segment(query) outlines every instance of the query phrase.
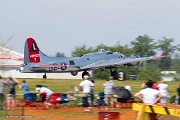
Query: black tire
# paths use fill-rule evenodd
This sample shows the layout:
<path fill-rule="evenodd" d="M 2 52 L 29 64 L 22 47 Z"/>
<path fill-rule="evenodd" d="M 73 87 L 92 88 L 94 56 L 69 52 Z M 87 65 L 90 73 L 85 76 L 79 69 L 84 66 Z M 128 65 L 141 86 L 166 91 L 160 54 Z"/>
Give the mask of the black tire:
<path fill-rule="evenodd" d="M 45 75 L 43 75 L 43 79 L 46 79 L 48 77 Z"/>
<path fill-rule="evenodd" d="M 71 75 L 76 76 L 78 73 L 78 71 L 73 71 L 72 70 Z"/>
<path fill-rule="evenodd" d="M 115 80 L 116 80 L 120 77 L 119 76 L 117 71 L 113 71 L 111 74 L 111 77 L 112 75 Z"/>

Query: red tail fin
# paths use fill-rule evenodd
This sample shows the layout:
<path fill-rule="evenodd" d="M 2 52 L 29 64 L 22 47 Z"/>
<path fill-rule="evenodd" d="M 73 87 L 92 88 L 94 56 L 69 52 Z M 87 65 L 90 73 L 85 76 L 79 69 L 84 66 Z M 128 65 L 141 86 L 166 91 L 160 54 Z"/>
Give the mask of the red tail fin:
<path fill-rule="evenodd" d="M 27 41 L 27 46 L 25 47 L 28 47 L 28 55 L 30 56 L 27 56 L 29 60 L 27 61 L 31 63 L 34 62 L 35 63 L 40 62 L 40 56 L 39 49 L 34 39 L 32 38 L 27 38 L 26 43 Z"/>

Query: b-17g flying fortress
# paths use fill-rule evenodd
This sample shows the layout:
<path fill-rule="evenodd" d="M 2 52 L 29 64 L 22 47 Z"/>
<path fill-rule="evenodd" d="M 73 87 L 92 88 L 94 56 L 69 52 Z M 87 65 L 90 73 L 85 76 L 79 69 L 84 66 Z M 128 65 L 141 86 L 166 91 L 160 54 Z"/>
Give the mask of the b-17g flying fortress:
<path fill-rule="evenodd" d="M 99 51 L 92 53 L 85 54 L 79 57 L 73 57 L 69 58 L 65 57 L 52 57 L 48 56 L 41 52 L 36 42 L 33 38 L 27 38 L 25 42 L 24 51 L 24 64 L 20 67 L 19 71 L 23 73 L 45 73 L 42 78 L 47 78 L 46 73 L 63 73 L 68 72 L 75 76 L 77 75 L 79 71 L 83 71 L 82 75 L 83 74 L 86 74 L 88 70 L 101 69 L 110 69 L 111 75 L 115 77 L 117 73 L 117 69 L 121 67 L 131 66 L 135 66 L 139 65 L 144 61 L 158 59 L 163 57 L 165 56 L 155 56 L 145 57 L 133 56 L 127 57 L 123 54 L 119 53 L 113 53 L 110 51 L 105 51 L 104 49 L 100 49 Z"/>

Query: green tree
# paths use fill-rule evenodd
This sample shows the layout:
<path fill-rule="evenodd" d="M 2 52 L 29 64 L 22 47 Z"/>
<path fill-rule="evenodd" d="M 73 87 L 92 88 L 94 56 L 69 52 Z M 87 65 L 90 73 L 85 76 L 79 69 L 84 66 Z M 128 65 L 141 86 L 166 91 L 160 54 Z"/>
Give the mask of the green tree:
<path fill-rule="evenodd" d="M 112 50 L 112 47 L 104 45 L 105 44 L 101 44 L 97 46 L 96 46 L 94 50 L 94 52 L 96 52 L 100 49 L 108 50 Z"/>
<path fill-rule="evenodd" d="M 65 57 L 65 54 L 63 53 L 57 52 L 55 56 L 58 57 Z"/>
<path fill-rule="evenodd" d="M 172 64 L 171 62 L 172 62 L 171 58 L 172 58 L 173 53 L 175 53 L 175 52 L 178 48 L 175 46 L 171 44 L 174 42 L 174 39 L 170 38 L 163 37 L 161 41 L 160 39 L 158 42 L 157 48 L 162 51 L 162 55 L 167 57 L 164 57 L 166 58 L 161 59 L 161 61 L 159 65 L 160 68 L 168 70 L 166 69 L 170 69 L 170 68 Z"/>
<path fill-rule="evenodd" d="M 121 45 L 119 41 L 115 44 L 116 45 L 112 47 L 111 50 L 115 52 L 119 52 L 127 56 L 128 56 L 132 55 L 133 51 L 131 48 L 130 49 L 128 45 Z"/>
<path fill-rule="evenodd" d="M 83 55 L 84 54 L 90 53 L 95 51 L 94 50 L 92 47 L 87 48 L 86 45 L 82 45 L 84 46 L 76 47 L 74 51 L 72 51 L 71 55 L 74 57 L 78 57 Z"/>
<path fill-rule="evenodd" d="M 160 71 L 161 71 L 159 67 L 158 69 L 158 66 L 156 64 L 152 63 L 149 63 L 151 64 L 145 67 L 147 68 L 143 71 L 139 71 L 138 75 L 138 79 L 141 80 L 149 80 L 147 79 L 159 80 L 161 78 Z"/>
<path fill-rule="evenodd" d="M 138 36 L 135 41 L 132 41 L 131 43 L 133 51 L 134 49 L 134 54 L 137 54 L 141 56 L 142 57 L 147 56 L 151 56 L 156 54 L 155 49 L 154 51 L 156 43 L 155 44 L 154 39 L 151 38 L 147 35 L 143 35 L 145 36 Z"/>
<path fill-rule="evenodd" d="M 96 69 L 98 70 L 94 70 L 94 78 L 97 79 L 105 79 L 110 76 L 110 70 L 108 69 L 103 69 L 105 70 Z"/>
<path fill-rule="evenodd" d="M 174 60 L 173 58 L 172 61 L 172 67 L 173 65 L 172 69 L 177 71 L 177 73 L 180 73 L 180 54 L 175 54 Z"/>
<path fill-rule="evenodd" d="M 156 45 L 155 47 L 156 43 L 154 41 L 154 39 L 153 39 L 147 35 L 143 35 L 145 36 L 138 36 L 135 40 L 131 42 L 132 50 L 133 50 L 135 55 L 140 55 L 138 56 L 143 57 L 152 56 L 156 54 L 155 49 Z M 141 69 L 144 70 L 145 70 L 146 67 L 150 61 L 146 62 L 145 60 L 141 65 L 142 66 Z"/>
<path fill-rule="evenodd" d="M 81 47 L 76 47 L 74 51 L 70 54 L 75 57 L 80 56 L 87 53 L 96 52 L 100 49 L 111 50 L 109 51 L 115 52 L 119 52 L 124 54 L 127 56 L 129 56 L 133 54 L 139 55 L 142 57 L 150 56 L 154 56 L 156 54 L 156 50 L 162 51 L 162 55 L 169 56 L 175 51 L 173 50 L 180 50 L 180 47 L 178 47 L 172 46 L 173 39 L 163 38 L 163 40 L 159 40 L 158 43 L 154 42 L 154 39 L 153 39 L 147 35 L 142 35 L 144 36 L 139 36 L 133 41 L 132 41 L 130 45 L 132 46 L 130 49 L 128 45 L 121 45 L 119 41 L 113 46 L 107 46 L 103 44 L 101 44 L 95 47 L 86 47 L 86 45 L 80 46 Z M 160 71 L 159 66 L 161 66 L 161 69 L 166 67 L 163 66 L 170 66 L 171 57 L 167 57 L 162 59 L 151 61 L 147 61 L 147 62 L 144 66 L 144 67 L 139 66 L 135 67 L 134 66 L 125 68 L 126 67 L 120 68 L 119 67 L 118 71 L 125 71 L 127 77 L 132 74 L 138 74 L 139 77 L 137 78 L 142 79 L 152 78 L 152 76 L 154 76 L 153 78 L 157 78 L 159 77 L 159 73 Z M 109 69 L 103 71 L 99 70 L 95 70 L 94 72 L 95 78 L 99 78 L 103 79 L 110 75 L 110 73 Z M 143 68 L 145 68 L 146 66 L 146 70 L 144 69 L 146 71 L 142 71 L 142 67 Z M 143 77 L 143 76 L 147 76 L 148 77 Z M 173 67 L 176 68 L 177 70 L 177 67 Z"/>

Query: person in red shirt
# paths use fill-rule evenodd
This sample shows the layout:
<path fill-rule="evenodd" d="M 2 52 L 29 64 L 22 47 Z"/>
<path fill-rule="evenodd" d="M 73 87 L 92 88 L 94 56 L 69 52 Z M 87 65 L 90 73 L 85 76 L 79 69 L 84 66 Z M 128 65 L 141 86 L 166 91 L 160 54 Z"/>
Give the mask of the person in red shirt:
<path fill-rule="evenodd" d="M 152 88 L 158 90 L 158 88 L 156 82 L 157 81 L 152 81 L 154 82 Z"/>
<path fill-rule="evenodd" d="M 152 88 L 158 90 L 158 88 L 156 82 L 157 81 L 150 80 L 153 81 L 153 85 Z M 143 89 L 147 88 L 147 87 L 146 83 L 142 83 L 141 88 Z"/>

